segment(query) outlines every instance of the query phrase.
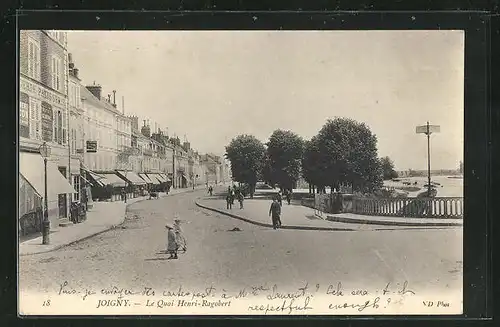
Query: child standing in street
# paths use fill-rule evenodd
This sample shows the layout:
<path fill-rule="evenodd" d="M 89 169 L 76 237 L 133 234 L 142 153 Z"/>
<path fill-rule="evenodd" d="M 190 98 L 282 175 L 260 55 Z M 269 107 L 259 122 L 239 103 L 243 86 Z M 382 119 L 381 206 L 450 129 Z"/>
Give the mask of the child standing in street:
<path fill-rule="evenodd" d="M 178 245 L 178 251 L 182 251 L 184 254 L 187 250 L 187 242 L 185 237 L 181 228 L 181 221 L 182 220 L 178 219 L 178 216 L 174 216 L 174 222 L 173 229 L 176 236 L 176 240 Z"/>
<path fill-rule="evenodd" d="M 167 251 L 170 255 L 171 256 L 167 259 L 178 259 L 177 253 L 178 249 L 178 244 L 175 232 L 172 225 L 168 224 L 167 223 L 166 227 L 168 231 Z"/>

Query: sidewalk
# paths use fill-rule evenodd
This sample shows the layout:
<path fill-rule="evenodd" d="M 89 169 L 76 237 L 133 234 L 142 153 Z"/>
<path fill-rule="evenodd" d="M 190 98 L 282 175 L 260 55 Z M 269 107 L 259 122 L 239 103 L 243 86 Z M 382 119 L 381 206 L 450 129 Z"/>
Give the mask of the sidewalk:
<path fill-rule="evenodd" d="M 322 230 L 345 231 L 374 230 L 378 226 L 381 230 L 383 226 L 410 227 L 443 227 L 462 226 L 462 219 L 424 219 L 370 216 L 366 216 L 350 214 L 341 214 L 331 215 L 329 214 L 315 215 L 315 210 L 310 208 L 298 205 L 288 205 L 284 202 L 282 208 L 282 229 Z M 207 197 L 202 199 L 198 199 L 196 203 L 200 207 L 214 211 L 254 224 L 267 227 L 272 227 L 271 219 L 269 216 L 270 201 L 264 200 L 256 200 L 246 199 L 244 202 L 244 209 L 239 209 L 239 204 L 236 200 L 232 209 L 226 209 L 226 204 L 225 200 L 214 197 Z"/>
<path fill-rule="evenodd" d="M 20 256 L 50 252 L 71 244 L 91 237 L 106 231 L 124 222 L 126 207 L 137 202 L 149 199 L 149 196 L 137 197 L 139 198 L 128 199 L 126 204 L 122 201 L 108 202 L 93 202 L 93 208 L 87 212 L 87 220 L 81 223 L 66 227 L 60 227 L 55 231 L 50 233 L 50 245 L 42 245 L 42 236 L 23 242 L 19 244 L 19 254 Z M 164 193 L 160 193 L 160 197 L 170 196 L 182 193 L 193 192 L 193 188 L 184 188 L 182 189 L 174 189 L 170 190 L 169 194 Z M 204 186 L 195 187 L 196 191 L 205 187 Z"/>

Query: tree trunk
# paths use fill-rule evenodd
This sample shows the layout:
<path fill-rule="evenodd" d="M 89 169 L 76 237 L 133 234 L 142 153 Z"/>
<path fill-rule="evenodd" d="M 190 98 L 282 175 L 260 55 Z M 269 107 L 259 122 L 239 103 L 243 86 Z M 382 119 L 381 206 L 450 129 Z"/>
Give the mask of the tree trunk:
<path fill-rule="evenodd" d="M 249 185 L 250 187 L 250 198 L 253 199 L 254 193 L 255 192 L 256 184 L 253 183 Z"/>

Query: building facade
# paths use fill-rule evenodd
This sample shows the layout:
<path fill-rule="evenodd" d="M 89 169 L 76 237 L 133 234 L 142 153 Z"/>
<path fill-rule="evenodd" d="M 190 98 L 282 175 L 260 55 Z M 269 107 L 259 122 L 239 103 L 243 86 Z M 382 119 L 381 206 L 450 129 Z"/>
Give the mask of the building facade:
<path fill-rule="evenodd" d="M 19 136 L 20 154 L 19 158 L 20 172 L 23 178 L 25 187 L 32 188 L 32 192 L 26 192 L 25 194 L 35 195 L 41 198 L 45 197 L 44 184 L 44 164 L 40 154 L 40 146 L 45 143 L 50 147 L 50 154 L 48 158 L 47 187 L 48 210 L 51 228 L 56 228 L 68 218 L 70 205 L 74 191 L 72 184 L 75 176 L 79 175 L 79 160 L 71 156 L 70 149 L 70 133 L 69 129 L 70 115 L 68 108 L 68 65 L 67 34 L 63 32 L 44 30 L 29 30 L 20 32 L 19 65 L 20 76 L 19 87 Z M 20 202 L 33 203 L 33 199 L 19 198 Z M 54 175 L 54 169 L 60 173 Z"/>
<path fill-rule="evenodd" d="M 80 88 L 83 110 L 83 120 L 85 143 L 90 142 L 97 142 L 97 151 L 93 152 L 85 151 L 83 165 L 89 169 L 96 172 L 108 172 L 117 169 L 118 165 L 117 161 L 118 151 L 118 118 L 119 112 L 108 97 L 107 99 L 102 97 L 102 86 L 94 84 L 95 85 L 83 86 Z"/>

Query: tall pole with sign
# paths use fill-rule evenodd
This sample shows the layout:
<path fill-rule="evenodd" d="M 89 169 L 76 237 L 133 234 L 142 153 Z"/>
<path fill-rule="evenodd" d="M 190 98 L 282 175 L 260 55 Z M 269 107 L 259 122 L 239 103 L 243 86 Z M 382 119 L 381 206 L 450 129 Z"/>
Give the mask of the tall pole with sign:
<path fill-rule="evenodd" d="M 430 150 L 430 136 L 433 132 L 435 133 L 439 133 L 440 131 L 440 126 L 438 125 L 431 125 L 427 121 L 426 125 L 418 126 L 416 128 L 416 133 L 419 134 L 426 134 L 427 138 L 427 153 L 428 178 L 427 187 L 427 195 L 430 196 L 431 194 L 431 177 Z"/>

